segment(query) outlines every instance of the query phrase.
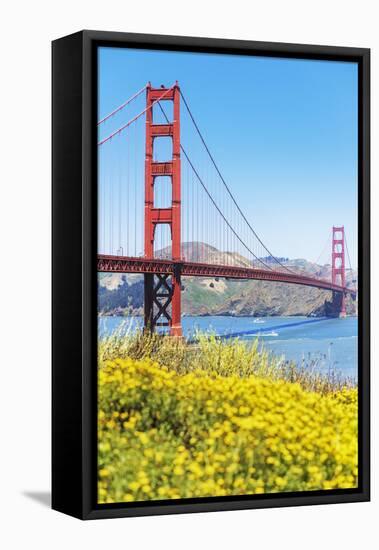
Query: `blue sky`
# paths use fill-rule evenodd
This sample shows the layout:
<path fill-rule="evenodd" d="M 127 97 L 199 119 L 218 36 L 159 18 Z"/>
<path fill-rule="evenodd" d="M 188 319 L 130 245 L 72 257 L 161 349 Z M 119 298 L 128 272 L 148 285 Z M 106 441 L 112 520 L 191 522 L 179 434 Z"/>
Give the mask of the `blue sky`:
<path fill-rule="evenodd" d="M 353 63 L 154 51 L 117 48 L 101 48 L 99 52 L 99 118 L 111 111 L 150 80 L 153 86 L 170 85 L 177 79 L 213 154 L 225 178 L 254 228 L 275 255 L 317 260 L 333 225 L 345 225 L 352 264 L 356 267 L 357 228 L 357 65 Z M 186 136 L 182 134 L 182 143 L 186 145 Z"/>

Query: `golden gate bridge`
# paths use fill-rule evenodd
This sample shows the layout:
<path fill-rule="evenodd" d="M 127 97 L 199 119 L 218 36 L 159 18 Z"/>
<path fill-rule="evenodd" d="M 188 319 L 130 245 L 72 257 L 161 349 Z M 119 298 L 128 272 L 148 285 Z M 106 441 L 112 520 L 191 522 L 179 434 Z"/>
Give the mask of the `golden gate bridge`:
<path fill-rule="evenodd" d="M 336 226 L 332 228 L 331 280 L 312 276 L 286 265 L 285 261 L 273 255 L 253 228 L 234 196 L 210 150 L 182 91 L 177 82 L 170 87 L 153 88 L 150 82 L 98 122 L 99 135 L 98 148 L 98 245 L 97 272 L 132 274 L 144 274 L 144 326 L 152 331 L 161 326 L 169 328 L 171 335 L 181 336 L 181 299 L 182 277 L 214 277 L 247 280 L 251 279 L 301 285 L 332 291 L 333 310 L 341 316 L 346 316 L 345 298 L 349 294 L 356 300 L 356 289 L 346 284 L 345 255 L 349 259 L 344 226 Z M 126 115 L 126 120 L 114 127 L 108 128 Z M 180 138 L 186 134 L 187 144 Z M 181 102 L 185 107 L 181 113 Z"/>

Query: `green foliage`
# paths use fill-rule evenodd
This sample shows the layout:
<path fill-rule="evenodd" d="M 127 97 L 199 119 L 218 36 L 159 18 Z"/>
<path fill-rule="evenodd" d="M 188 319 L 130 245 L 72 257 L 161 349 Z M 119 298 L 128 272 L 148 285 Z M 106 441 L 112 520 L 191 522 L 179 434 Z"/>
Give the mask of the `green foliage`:
<path fill-rule="evenodd" d="M 148 358 L 178 373 L 183 374 L 197 370 L 227 376 L 231 374 L 242 377 L 254 375 L 272 380 L 282 380 L 298 383 L 306 390 L 328 393 L 355 386 L 353 382 L 340 376 L 332 370 L 328 377 L 321 374 L 313 364 L 298 366 L 261 348 L 257 339 L 252 343 L 237 339 L 223 340 L 210 333 L 198 333 L 192 344 L 188 344 L 184 339 L 171 337 L 142 331 L 130 332 L 126 323 L 116 332 L 99 342 L 99 363 L 109 359 L 123 358 L 142 359 Z"/>

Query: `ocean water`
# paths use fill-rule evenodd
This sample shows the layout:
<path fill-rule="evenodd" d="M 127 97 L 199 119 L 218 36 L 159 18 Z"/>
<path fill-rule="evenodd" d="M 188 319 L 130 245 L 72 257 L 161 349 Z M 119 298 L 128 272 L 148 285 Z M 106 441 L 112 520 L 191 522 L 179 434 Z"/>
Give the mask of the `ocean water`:
<path fill-rule="evenodd" d="M 331 372 L 337 372 L 345 377 L 357 380 L 358 342 L 358 327 L 357 318 L 353 317 L 342 319 L 312 319 L 304 317 L 265 317 L 259 319 L 252 317 L 207 316 L 209 317 L 183 317 L 182 322 L 184 335 L 189 338 L 198 330 L 213 332 L 221 336 L 230 337 L 237 332 L 239 338 L 243 340 L 252 341 L 258 338 L 261 345 L 275 354 L 310 368 L 316 368 L 327 375 Z M 142 324 L 142 318 L 108 317 L 99 317 L 99 336 L 110 334 L 119 329 L 124 322 L 126 330 L 133 330 Z"/>

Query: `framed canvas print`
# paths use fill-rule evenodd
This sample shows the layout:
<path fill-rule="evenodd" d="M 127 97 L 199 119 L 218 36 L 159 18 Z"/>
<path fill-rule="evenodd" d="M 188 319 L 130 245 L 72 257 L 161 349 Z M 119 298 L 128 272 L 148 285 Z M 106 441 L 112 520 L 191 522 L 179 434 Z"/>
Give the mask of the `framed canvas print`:
<path fill-rule="evenodd" d="M 83 519 L 362 501 L 369 500 L 369 53 L 367 49 L 85 31 L 53 41 L 53 508 Z"/>

